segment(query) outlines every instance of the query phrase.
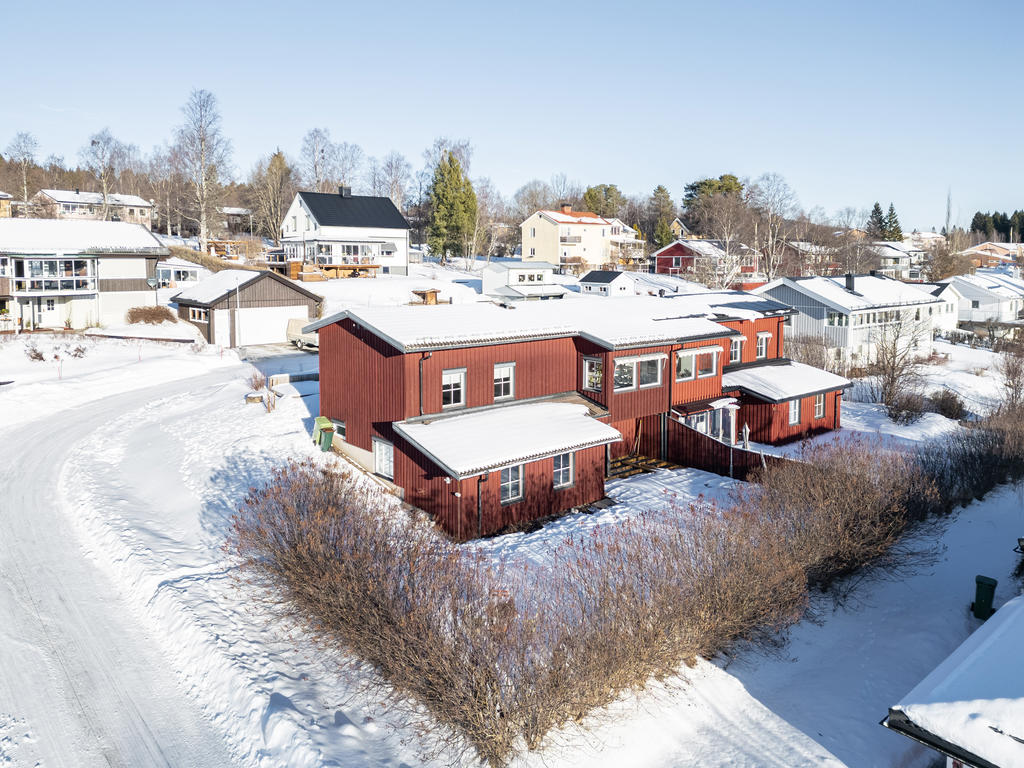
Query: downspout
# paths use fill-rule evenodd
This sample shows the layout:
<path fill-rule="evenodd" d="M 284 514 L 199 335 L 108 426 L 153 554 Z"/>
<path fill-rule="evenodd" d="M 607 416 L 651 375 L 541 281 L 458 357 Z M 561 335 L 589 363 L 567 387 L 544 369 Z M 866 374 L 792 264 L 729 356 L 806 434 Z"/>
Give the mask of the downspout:
<path fill-rule="evenodd" d="M 482 486 L 488 477 L 487 473 L 482 475 L 478 476 L 477 495 L 478 537 L 482 537 Z"/>
<path fill-rule="evenodd" d="M 419 361 L 419 415 L 424 416 L 423 383 L 423 365 L 424 361 L 432 356 L 432 352 L 421 353 Z"/>
<path fill-rule="evenodd" d="M 668 447 L 668 421 L 670 421 L 673 402 L 674 368 L 674 361 L 678 350 L 682 348 L 681 344 L 671 345 L 668 359 L 666 363 L 666 375 L 668 387 L 667 408 L 661 419 L 661 434 L 659 447 L 661 455 L 658 457 L 663 461 L 667 461 Z"/>

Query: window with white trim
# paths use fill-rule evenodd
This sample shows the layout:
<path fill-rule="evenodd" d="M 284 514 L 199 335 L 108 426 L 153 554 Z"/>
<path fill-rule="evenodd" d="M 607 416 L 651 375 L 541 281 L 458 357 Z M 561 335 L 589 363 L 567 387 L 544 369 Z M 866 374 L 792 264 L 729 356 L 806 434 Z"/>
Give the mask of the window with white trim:
<path fill-rule="evenodd" d="M 500 499 L 503 504 L 517 501 L 523 498 L 523 465 L 516 465 L 501 470 L 500 475 Z"/>
<path fill-rule="evenodd" d="M 573 452 L 561 454 L 553 457 L 553 485 L 555 489 L 559 489 L 568 487 L 572 485 L 574 481 L 574 465 Z"/>
<path fill-rule="evenodd" d="M 733 338 L 730 342 L 730 352 L 729 363 L 736 363 L 741 362 L 742 354 L 742 347 L 743 339 L 739 338 Z"/>
<path fill-rule="evenodd" d="M 621 358 L 615 360 L 614 379 L 616 392 L 640 388 L 656 387 L 661 385 L 661 372 L 663 355 L 659 355 L 642 358 Z"/>
<path fill-rule="evenodd" d="M 757 343 L 756 358 L 761 359 L 768 357 L 768 347 L 771 337 L 771 333 L 759 333 L 757 339 Z"/>
<path fill-rule="evenodd" d="M 445 370 L 442 373 L 442 408 L 465 406 L 466 368 Z"/>
<path fill-rule="evenodd" d="M 800 424 L 800 399 L 789 400 L 788 424 L 792 425 Z"/>
<path fill-rule="evenodd" d="M 394 480 L 394 457 L 393 446 L 390 442 L 377 438 L 372 438 L 372 442 L 374 463 L 374 473 L 391 480 Z"/>
<path fill-rule="evenodd" d="M 583 381 L 583 389 L 589 391 L 601 391 L 603 383 L 603 361 L 599 358 L 584 358 Z"/>
<path fill-rule="evenodd" d="M 514 398 L 515 362 L 501 363 L 494 365 L 494 399 L 497 400 Z"/>
<path fill-rule="evenodd" d="M 703 378 L 715 375 L 717 371 L 717 349 L 716 351 L 703 353 L 697 356 L 697 374 L 698 378 Z"/>
<path fill-rule="evenodd" d="M 189 321 L 208 323 L 209 310 L 195 307 L 189 307 Z"/>
<path fill-rule="evenodd" d="M 820 393 L 815 396 L 814 414 L 816 419 L 820 419 L 824 417 L 825 413 L 825 393 Z"/>
<path fill-rule="evenodd" d="M 676 357 L 676 368 L 675 377 L 676 381 L 685 381 L 694 379 L 696 374 L 695 355 L 692 351 L 678 351 Z"/>

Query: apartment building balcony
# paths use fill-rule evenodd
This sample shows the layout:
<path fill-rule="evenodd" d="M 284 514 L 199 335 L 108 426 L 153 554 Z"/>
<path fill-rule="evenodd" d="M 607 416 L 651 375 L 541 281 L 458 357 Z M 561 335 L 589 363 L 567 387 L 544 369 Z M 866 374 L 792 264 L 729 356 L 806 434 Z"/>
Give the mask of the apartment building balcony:
<path fill-rule="evenodd" d="M 562 245 L 576 245 L 582 243 L 582 236 L 559 236 L 559 243 Z"/>
<path fill-rule="evenodd" d="M 52 294 L 56 293 L 75 294 L 87 294 L 96 292 L 96 277 L 41 277 L 39 278 L 13 278 L 13 294 Z M 0 289 L 4 280 L 0 279 Z M 0 294 L 4 294 L 1 289 Z"/>

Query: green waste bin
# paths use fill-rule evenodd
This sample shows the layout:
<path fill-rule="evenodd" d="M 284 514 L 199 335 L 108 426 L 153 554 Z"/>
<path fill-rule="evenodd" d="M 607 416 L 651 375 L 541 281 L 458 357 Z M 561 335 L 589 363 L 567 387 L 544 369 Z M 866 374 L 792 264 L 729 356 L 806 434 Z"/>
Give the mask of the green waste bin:
<path fill-rule="evenodd" d="M 326 430 L 334 431 L 334 425 L 328 417 L 319 416 L 314 419 L 314 427 L 312 437 L 314 444 L 321 444 L 322 440 L 322 432 Z"/>
<path fill-rule="evenodd" d="M 970 605 L 974 616 L 985 621 L 995 612 L 993 608 L 994 594 L 998 581 L 992 578 L 981 575 L 976 575 L 976 592 L 975 601 Z"/>

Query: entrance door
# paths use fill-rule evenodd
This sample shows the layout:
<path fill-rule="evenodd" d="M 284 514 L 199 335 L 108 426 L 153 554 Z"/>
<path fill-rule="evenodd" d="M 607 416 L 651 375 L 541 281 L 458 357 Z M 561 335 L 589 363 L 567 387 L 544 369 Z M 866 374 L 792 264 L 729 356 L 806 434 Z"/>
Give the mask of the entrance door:
<path fill-rule="evenodd" d="M 374 472 L 379 475 L 388 479 L 394 479 L 393 452 L 393 445 L 386 441 L 373 437 Z"/>

